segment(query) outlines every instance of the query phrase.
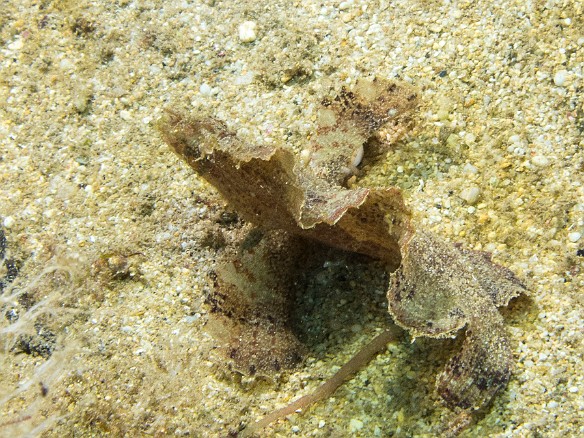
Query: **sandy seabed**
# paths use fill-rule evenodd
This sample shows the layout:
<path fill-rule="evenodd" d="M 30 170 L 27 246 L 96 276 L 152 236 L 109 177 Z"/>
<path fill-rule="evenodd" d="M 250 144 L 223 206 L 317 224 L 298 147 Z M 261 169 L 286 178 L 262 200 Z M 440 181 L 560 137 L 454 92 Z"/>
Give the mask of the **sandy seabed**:
<path fill-rule="evenodd" d="M 304 322 L 313 330 L 311 352 L 302 366 L 273 379 L 249 378 L 230 372 L 216 352 L 217 341 L 204 330 L 209 310 L 204 303 L 216 254 L 231 238 L 232 214 L 213 188 L 204 183 L 164 145 L 154 125 L 166 107 L 204 111 L 224 120 L 245 142 L 280 144 L 298 152 L 313 132 L 319 100 L 363 77 L 399 78 L 419 89 L 422 102 L 416 128 L 358 181 L 358 185 L 403 187 L 418 222 L 446 239 L 488 252 L 529 284 L 530 293 L 503 309 L 517 365 L 508 387 L 463 435 L 468 436 L 582 436 L 584 432 L 584 297 L 584 5 L 578 1 L 306 1 L 302 2 L 164 1 L 7 1 L 0 8 L 0 304 L 0 436 L 225 436 L 317 387 L 390 321 L 385 311 L 383 284 L 370 271 L 346 268 L 355 278 L 348 291 L 330 290 Z M 457 348 L 454 341 L 409 340 L 404 336 L 329 399 L 266 430 L 266 436 L 436 436 L 453 417 L 434 391 L 435 379 L 446 359 L 442 351 Z M 339 263 L 327 263 L 319 274 L 325 280 L 338 274 Z"/>

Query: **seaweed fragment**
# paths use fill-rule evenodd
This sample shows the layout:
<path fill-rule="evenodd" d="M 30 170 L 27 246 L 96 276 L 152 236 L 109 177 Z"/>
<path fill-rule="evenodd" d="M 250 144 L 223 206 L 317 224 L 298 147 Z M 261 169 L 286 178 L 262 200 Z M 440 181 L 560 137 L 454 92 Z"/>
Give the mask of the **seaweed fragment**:
<path fill-rule="evenodd" d="M 164 141 L 201 176 L 211 183 L 244 220 L 272 233 L 275 240 L 254 252 L 233 254 L 230 264 L 224 264 L 215 287 L 223 293 L 224 301 L 217 307 L 227 323 L 239 325 L 239 339 L 255 335 L 242 329 L 250 321 L 267 321 L 266 309 L 278 309 L 269 324 L 259 323 L 255 325 L 286 340 L 291 334 L 287 327 L 286 298 L 297 267 L 281 255 L 290 247 L 290 254 L 296 254 L 302 242 L 311 241 L 362 254 L 383 262 L 391 274 L 388 289 L 389 312 L 397 324 L 409 331 L 413 337 L 454 337 L 459 330 L 466 327 L 466 337 L 459 352 L 452 357 L 437 380 L 437 390 L 450 408 L 467 412 L 486 406 L 496 393 L 505 387 L 511 374 L 512 358 L 502 319 L 497 310 L 526 289 L 512 272 L 493 263 L 488 255 L 462 249 L 415 227 L 399 188 L 346 188 L 346 179 L 355 173 L 371 137 L 384 131 L 386 139 L 392 141 L 406 133 L 412 122 L 412 114 L 417 105 L 418 96 L 409 86 L 389 81 L 359 81 L 352 91 L 344 89 L 336 99 L 323 101 L 316 134 L 298 159 L 286 148 L 242 143 L 220 120 L 207 116 L 191 118 L 171 111 L 159 122 Z M 264 367 L 259 358 L 269 352 L 256 350 L 253 362 Z M 247 365 L 251 361 L 238 357 L 236 352 L 232 358 Z M 243 303 L 238 301 L 242 295 L 251 299 Z M 259 292 L 254 296 L 250 288 Z"/>

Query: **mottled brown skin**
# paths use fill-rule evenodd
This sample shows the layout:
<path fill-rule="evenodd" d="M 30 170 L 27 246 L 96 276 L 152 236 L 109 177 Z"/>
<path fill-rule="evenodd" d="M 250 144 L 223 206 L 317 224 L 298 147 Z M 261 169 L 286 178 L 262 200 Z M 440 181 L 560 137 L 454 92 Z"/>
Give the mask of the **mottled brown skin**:
<path fill-rule="evenodd" d="M 365 188 L 347 189 L 314 176 L 309 169 L 297 166 L 291 152 L 281 149 L 256 148 L 245 145 L 227 131 L 223 123 L 211 118 L 193 121 L 183 119 L 178 114 L 170 113 L 165 120 L 164 139 L 201 176 L 214 185 L 241 217 L 250 222 L 268 229 L 278 229 L 348 251 L 361 253 L 377 259 L 384 259 L 394 270 L 399 265 L 400 255 L 398 241 L 403 229 L 409 227 L 409 212 L 405 206 L 401 192 L 398 188 L 369 189 Z M 393 225 L 389 228 L 384 220 L 389 213 Z M 196 148 L 194 144 L 206 146 Z"/>
<path fill-rule="evenodd" d="M 494 264 L 482 254 L 463 250 L 457 246 L 445 243 L 428 233 L 419 230 L 402 243 L 402 265 L 392 276 L 388 294 L 389 310 L 397 323 L 409 330 L 413 336 L 444 337 L 453 335 L 457 330 L 466 327 L 466 336 L 460 351 L 449 362 L 437 381 L 437 390 L 449 407 L 470 410 L 478 409 L 486 405 L 498 391 L 506 386 L 511 374 L 512 356 L 507 340 L 502 317 L 496 307 L 504 304 L 523 291 L 524 287 L 509 270 Z"/>
<path fill-rule="evenodd" d="M 415 227 L 400 190 L 396 188 L 347 188 L 342 185 L 350 173 L 360 147 L 379 129 L 389 125 L 393 133 L 406 132 L 411 123 L 411 115 L 417 104 L 417 95 L 407 86 L 390 81 L 362 81 L 351 91 L 344 90 L 336 100 L 324 102 L 320 118 L 322 125 L 307 147 L 308 163 L 297 160 L 291 152 L 282 148 L 244 144 L 219 121 L 210 117 L 192 119 L 170 111 L 160 123 L 163 138 L 199 175 L 211 183 L 244 219 L 266 230 L 278 230 L 285 235 L 363 254 L 384 262 L 392 277 L 388 286 L 389 311 L 396 323 L 410 332 L 412 336 L 453 337 L 459 329 L 466 327 L 466 337 L 459 352 L 452 357 L 437 381 L 437 390 L 449 407 L 469 412 L 487 405 L 496 393 L 505 387 L 511 374 L 512 358 L 498 306 L 503 306 L 526 289 L 510 271 L 491 262 L 489 255 L 461 249 Z M 246 305 L 235 305 L 230 311 L 230 321 L 237 321 L 243 331 L 279 333 L 291 345 L 295 345 L 286 324 L 284 292 L 274 285 L 267 287 L 266 281 L 242 276 L 241 268 L 235 275 L 239 280 L 217 282 L 218 293 L 232 297 L 245 296 Z M 293 271 L 288 262 L 283 261 L 280 269 L 275 269 L 269 248 L 250 256 L 245 261 L 256 269 L 281 273 L 272 278 L 288 278 Z M 253 300 L 246 291 L 250 283 L 253 289 L 273 292 L 264 295 L 263 312 L 272 305 L 282 322 L 267 321 L 260 312 L 249 318 Z M 238 358 L 244 368 L 253 365 L 255 373 L 261 360 L 256 341 L 240 341 L 239 351 L 256 351 Z M 238 263 L 241 254 L 217 269 L 219 278 L 233 272 L 229 264 Z M 244 317 L 237 317 L 238 309 L 243 309 Z M 230 354 L 237 363 L 238 352 Z"/>

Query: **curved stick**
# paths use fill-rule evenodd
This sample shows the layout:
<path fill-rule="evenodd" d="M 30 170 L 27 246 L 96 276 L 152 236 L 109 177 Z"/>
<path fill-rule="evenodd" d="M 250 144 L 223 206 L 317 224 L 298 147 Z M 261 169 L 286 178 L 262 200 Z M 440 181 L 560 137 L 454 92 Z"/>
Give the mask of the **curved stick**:
<path fill-rule="evenodd" d="M 294 401 L 288 405 L 273 412 L 267 415 L 257 422 L 250 425 L 239 434 L 240 437 L 249 437 L 256 433 L 273 422 L 288 415 L 307 408 L 311 405 L 315 403 L 331 396 L 344 382 L 348 380 L 371 361 L 375 356 L 385 350 L 388 343 L 395 341 L 396 337 L 395 333 L 390 330 L 384 330 L 365 346 L 352 358 L 344 365 L 328 380 L 319 387 L 312 393 L 304 396 Z"/>

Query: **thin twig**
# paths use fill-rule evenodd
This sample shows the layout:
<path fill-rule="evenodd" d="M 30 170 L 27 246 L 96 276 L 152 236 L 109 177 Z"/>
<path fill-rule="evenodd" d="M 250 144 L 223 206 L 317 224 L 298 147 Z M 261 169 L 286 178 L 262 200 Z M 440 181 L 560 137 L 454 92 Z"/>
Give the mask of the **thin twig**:
<path fill-rule="evenodd" d="M 356 373 L 369 363 L 375 356 L 386 349 L 387 344 L 396 340 L 396 334 L 390 330 L 384 330 L 365 346 L 351 359 L 344 365 L 328 380 L 319 387 L 312 393 L 304 396 L 296 400 L 288 405 L 269 414 L 257 422 L 250 425 L 239 434 L 240 437 L 247 437 L 251 436 L 270 424 L 277 420 L 300 410 L 304 410 L 313 404 L 329 397 L 346 381 L 353 377 Z"/>

